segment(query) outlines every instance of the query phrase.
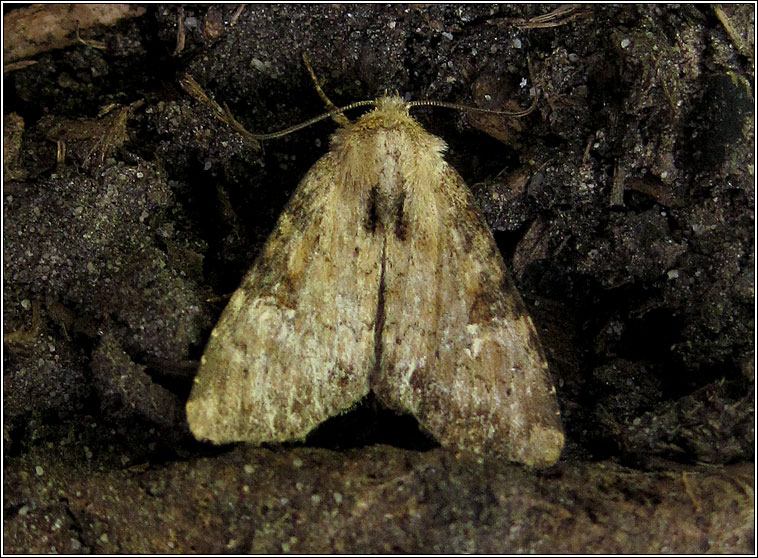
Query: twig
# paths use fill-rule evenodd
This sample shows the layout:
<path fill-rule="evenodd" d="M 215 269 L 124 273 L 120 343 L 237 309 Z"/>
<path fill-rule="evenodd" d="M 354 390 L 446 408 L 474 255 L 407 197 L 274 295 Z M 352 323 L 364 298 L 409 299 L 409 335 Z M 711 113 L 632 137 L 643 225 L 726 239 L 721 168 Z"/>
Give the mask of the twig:
<path fill-rule="evenodd" d="M 218 120 L 228 125 L 248 140 L 255 148 L 259 148 L 259 142 L 255 135 L 249 132 L 236 120 L 227 106 L 222 107 L 214 100 L 209 97 L 191 75 L 186 74 L 179 79 L 179 83 L 188 94 L 210 108 Z"/>
<path fill-rule="evenodd" d="M 184 7 L 179 7 L 177 16 L 178 18 L 178 23 L 176 45 L 175 50 L 172 56 L 176 56 L 182 52 L 185 46 L 184 16 Z"/>
<path fill-rule="evenodd" d="M 317 92 L 324 102 L 330 111 L 337 110 L 337 108 L 323 91 L 313 70 L 310 63 L 306 52 L 302 52 L 303 61 L 314 83 Z M 338 124 L 342 126 L 348 125 L 351 121 L 342 113 L 338 113 L 333 116 L 333 120 Z"/>

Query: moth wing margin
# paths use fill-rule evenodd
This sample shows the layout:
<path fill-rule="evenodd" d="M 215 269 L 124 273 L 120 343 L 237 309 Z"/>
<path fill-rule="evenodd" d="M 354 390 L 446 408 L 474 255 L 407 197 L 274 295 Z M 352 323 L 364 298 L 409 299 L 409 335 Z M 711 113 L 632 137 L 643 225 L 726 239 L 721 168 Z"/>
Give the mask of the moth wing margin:
<path fill-rule="evenodd" d="M 308 172 L 285 209 L 255 263 L 224 310 L 207 344 L 186 408 L 190 428 L 196 438 L 221 443 L 240 441 L 259 443 L 301 439 L 320 422 L 351 407 L 369 392 L 369 370 L 374 361 L 374 325 L 378 293 L 380 245 L 342 213 L 344 192 L 335 178 L 334 161 L 327 154 Z"/>
<path fill-rule="evenodd" d="M 372 388 L 388 406 L 416 415 L 421 425 L 443 445 L 469 451 L 494 454 L 532 466 L 547 466 L 557 461 L 565 443 L 556 396 L 536 330 L 507 271 L 493 237 L 473 197 L 458 174 L 447 166 L 441 184 L 410 189 L 403 215 L 413 216 L 406 240 L 387 234 L 387 261 L 393 264 L 385 271 L 385 325 L 383 330 L 381 371 Z M 433 258 L 415 258 L 418 253 L 433 254 Z"/>

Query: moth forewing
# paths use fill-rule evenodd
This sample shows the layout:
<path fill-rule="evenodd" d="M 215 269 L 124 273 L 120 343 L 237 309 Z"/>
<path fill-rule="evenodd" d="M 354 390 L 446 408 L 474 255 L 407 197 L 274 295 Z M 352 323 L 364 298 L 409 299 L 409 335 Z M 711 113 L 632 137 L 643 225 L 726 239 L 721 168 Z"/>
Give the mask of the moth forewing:
<path fill-rule="evenodd" d="M 351 407 L 369 392 L 368 372 L 373 356 L 373 318 L 377 305 L 380 254 L 373 238 L 348 224 L 340 209 L 346 202 L 337 188 L 336 163 L 332 154 L 326 154 L 308 173 L 296 190 L 252 268 L 222 314 L 205 351 L 187 406 L 188 423 L 196 437 L 218 443 L 241 441 L 260 443 L 301 439 L 320 422 Z"/>

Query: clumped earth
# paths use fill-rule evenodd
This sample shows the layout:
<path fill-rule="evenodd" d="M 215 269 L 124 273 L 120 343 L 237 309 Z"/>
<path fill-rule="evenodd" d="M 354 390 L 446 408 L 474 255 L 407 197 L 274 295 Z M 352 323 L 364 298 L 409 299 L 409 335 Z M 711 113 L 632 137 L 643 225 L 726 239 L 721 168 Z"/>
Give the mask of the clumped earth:
<path fill-rule="evenodd" d="M 136 17 L 85 30 L 80 43 L 37 53 L 31 64 L 6 72 L 4 95 L 4 551 L 9 552 L 670 552 L 753 552 L 754 366 L 754 14 L 751 6 L 662 6 L 344 5 L 152 6 Z M 568 443 L 561 462 L 544 472 L 448 453 L 419 431 L 411 417 L 397 417 L 369 403 L 320 427 L 304 444 L 273 448 L 209 447 L 193 441 L 182 412 L 205 341 L 224 304 L 257 254 L 298 180 L 326 149 L 333 124 L 328 120 L 281 139 L 255 146 L 178 86 L 186 72 L 252 132 L 279 130 L 324 111 L 300 55 L 307 52 L 324 92 L 339 106 L 395 90 L 408 99 L 428 98 L 491 108 L 528 108 L 537 89 L 536 111 L 518 121 L 421 108 L 415 116 L 450 145 L 448 159 L 474 190 L 542 337 L 561 404 Z"/>

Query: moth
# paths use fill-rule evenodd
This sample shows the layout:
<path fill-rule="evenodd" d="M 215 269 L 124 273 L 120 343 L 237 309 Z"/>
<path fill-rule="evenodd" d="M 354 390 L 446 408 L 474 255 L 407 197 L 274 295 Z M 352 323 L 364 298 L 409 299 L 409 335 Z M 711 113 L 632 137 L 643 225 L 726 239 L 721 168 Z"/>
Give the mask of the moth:
<path fill-rule="evenodd" d="M 257 444 L 300 440 L 326 419 L 349 410 L 371 391 L 385 407 L 415 416 L 420 426 L 445 447 L 480 454 L 489 454 L 536 467 L 552 465 L 560 456 L 565 440 L 555 392 L 537 333 L 477 203 L 461 177 L 442 157 L 447 144 L 427 132 L 409 114 L 409 105 L 397 96 L 385 96 L 374 101 L 375 108 L 333 134 L 330 149 L 306 174 L 285 208 L 267 242 L 212 331 L 185 410 L 194 437 L 218 444 L 241 441 Z"/>

